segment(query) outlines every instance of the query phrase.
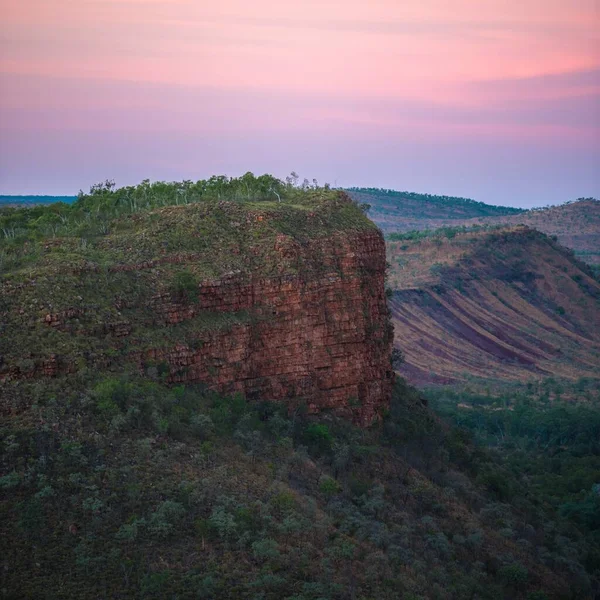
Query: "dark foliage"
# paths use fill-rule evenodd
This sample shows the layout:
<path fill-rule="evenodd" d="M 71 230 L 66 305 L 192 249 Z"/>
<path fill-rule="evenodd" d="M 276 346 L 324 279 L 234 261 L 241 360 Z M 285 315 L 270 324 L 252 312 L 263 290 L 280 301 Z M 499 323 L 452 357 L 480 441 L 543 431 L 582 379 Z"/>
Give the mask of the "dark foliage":
<path fill-rule="evenodd" d="M 13 393 L 30 407 L 17 417 L 2 420 L 2 536 L 12 551 L 2 570 L 5 598 L 258 598 L 271 599 L 470 598 L 589 598 L 595 583 L 580 561 L 593 561 L 590 545 L 540 498 L 532 485 L 525 499 L 511 469 L 475 446 L 463 429 L 448 428 L 432 413 L 419 393 L 399 380 L 389 414 L 379 426 L 367 431 L 327 414 L 312 418 L 301 405 L 290 413 L 285 406 L 265 402 L 249 404 L 240 396 L 224 397 L 196 387 L 169 387 L 134 376 L 80 375 L 74 380 L 22 385 Z M 576 511 L 582 519 L 590 510 L 566 506 L 562 512 Z"/>

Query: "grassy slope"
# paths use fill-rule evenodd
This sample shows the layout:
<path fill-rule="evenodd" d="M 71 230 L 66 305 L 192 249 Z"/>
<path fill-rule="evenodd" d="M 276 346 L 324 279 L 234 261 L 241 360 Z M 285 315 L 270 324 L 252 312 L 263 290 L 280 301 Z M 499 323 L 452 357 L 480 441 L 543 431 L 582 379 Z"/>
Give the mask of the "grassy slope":
<path fill-rule="evenodd" d="M 397 342 L 407 356 L 402 372 L 416 383 L 455 383 L 474 378 L 509 381 L 522 381 L 552 375 L 569 378 L 597 375 L 600 347 L 597 325 L 600 303 L 600 286 L 586 266 L 548 237 L 533 230 L 519 227 L 511 229 L 462 233 L 449 238 L 444 235 L 388 242 L 388 257 L 391 267 L 388 284 L 395 292 L 391 302 Z"/>

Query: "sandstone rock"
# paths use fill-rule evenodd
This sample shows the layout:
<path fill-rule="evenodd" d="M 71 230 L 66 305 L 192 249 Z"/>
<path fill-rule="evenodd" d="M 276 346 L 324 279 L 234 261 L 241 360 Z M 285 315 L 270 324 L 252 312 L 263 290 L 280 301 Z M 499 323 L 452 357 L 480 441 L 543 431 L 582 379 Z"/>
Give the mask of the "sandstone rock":
<path fill-rule="evenodd" d="M 237 274 L 217 280 L 201 282 L 198 303 L 194 307 L 179 305 L 164 297 L 161 309 L 167 323 L 181 323 L 198 311 L 225 312 L 248 310 L 262 317 L 251 323 L 237 326 L 226 332 L 208 332 L 198 350 L 179 345 L 169 351 L 151 350 L 137 357 L 142 370 L 145 359 L 163 361 L 170 367 L 172 383 L 203 382 L 224 393 L 241 391 L 250 399 L 305 402 L 314 413 L 329 408 L 348 415 L 361 424 L 371 423 L 389 403 L 394 376 L 390 363 L 392 336 L 384 290 L 385 264 L 384 242 L 379 231 L 354 235 L 340 244 L 331 246 L 327 263 L 339 265 L 339 272 L 326 272 L 316 278 L 307 278 L 302 275 L 265 278 L 257 274 Z M 288 247 L 279 239 L 279 248 Z"/>
<path fill-rule="evenodd" d="M 390 361 L 393 337 L 384 289 L 386 261 L 383 236 L 376 230 L 347 231 L 330 237 L 301 240 L 280 233 L 274 241 L 273 263 L 268 269 L 252 268 L 228 272 L 219 278 L 200 282 L 196 298 L 177 297 L 164 288 L 156 292 L 150 304 L 142 307 L 152 312 L 153 339 L 160 339 L 161 328 L 184 327 L 186 322 L 199 316 L 205 319 L 226 317 L 226 313 L 243 313 L 248 317 L 231 326 L 198 329 L 192 348 L 184 343 L 139 349 L 129 353 L 120 339 L 131 335 L 132 324 L 116 314 L 109 321 L 91 305 L 53 312 L 49 304 L 42 314 L 37 313 L 37 323 L 58 329 L 62 335 L 85 335 L 112 339 L 112 352 L 99 349 L 84 353 L 85 364 L 117 372 L 126 360 L 134 361 L 142 374 L 158 362 L 168 366 L 168 380 L 172 383 L 202 383 L 223 393 L 242 392 L 249 401 L 260 399 L 289 403 L 290 407 L 304 402 L 311 411 L 333 410 L 364 425 L 372 423 L 389 404 L 394 376 Z M 74 372 L 82 356 L 54 355 L 30 358 L 26 365 L 2 365 L 0 381 L 38 377 L 54 377 Z M 153 269 L 160 264 L 193 264 L 197 257 L 194 253 L 183 253 L 132 265 L 112 265 L 111 272 Z M 120 296 L 110 299 L 116 310 L 136 309 L 135 299 Z M 79 321 L 89 314 L 95 321 L 85 326 Z"/>

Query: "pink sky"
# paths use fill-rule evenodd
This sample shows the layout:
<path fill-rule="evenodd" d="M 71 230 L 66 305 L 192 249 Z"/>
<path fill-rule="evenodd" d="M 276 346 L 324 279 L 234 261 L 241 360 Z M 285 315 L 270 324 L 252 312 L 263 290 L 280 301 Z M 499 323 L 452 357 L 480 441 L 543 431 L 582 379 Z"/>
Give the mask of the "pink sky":
<path fill-rule="evenodd" d="M 0 0 L 0 193 L 75 193 L 100 179 L 115 178 L 120 185 L 144 179 L 198 179 L 215 173 L 272 172 L 280 177 L 292 170 L 340 185 L 364 185 L 464 195 L 505 204 L 537 205 L 600 194 L 600 0 L 370 0 L 296 0 L 219 0 Z"/>

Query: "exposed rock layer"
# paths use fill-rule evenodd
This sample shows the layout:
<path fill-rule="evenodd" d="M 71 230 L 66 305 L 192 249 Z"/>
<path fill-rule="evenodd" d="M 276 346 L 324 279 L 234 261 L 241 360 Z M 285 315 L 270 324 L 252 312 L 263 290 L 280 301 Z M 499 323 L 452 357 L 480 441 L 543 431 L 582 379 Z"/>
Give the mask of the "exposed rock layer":
<path fill-rule="evenodd" d="M 269 278 L 241 274 L 201 284 L 197 306 L 176 305 L 169 301 L 161 306 L 167 322 L 176 323 L 191 317 L 195 309 L 214 312 L 249 310 L 253 317 L 249 323 L 234 326 L 228 331 L 211 332 L 204 337 L 201 347 L 196 349 L 181 345 L 170 351 L 150 350 L 137 357 L 141 365 L 149 359 L 168 362 L 173 382 L 203 382 L 223 392 L 242 392 L 250 399 L 268 399 L 294 402 L 305 401 L 312 412 L 327 408 L 350 415 L 361 423 L 370 423 L 389 402 L 393 377 L 389 359 L 392 339 L 384 291 L 385 253 L 383 240 L 379 232 L 368 232 L 329 242 L 328 263 L 337 263 L 338 271 L 325 270 L 317 276 L 300 274 Z"/>
<path fill-rule="evenodd" d="M 128 311 L 141 309 L 153 315 L 152 334 L 155 341 L 140 346 L 129 341 L 136 331 L 124 316 L 117 322 L 105 321 L 90 328 L 83 326 L 84 320 L 92 317 L 93 309 L 68 309 L 55 314 L 47 313 L 37 319 L 42 326 L 61 331 L 60 335 L 106 340 L 116 350 L 85 352 L 83 358 L 58 351 L 49 356 L 28 352 L 19 364 L 0 363 L 0 380 L 8 381 L 34 377 L 53 377 L 72 374 L 82 362 L 97 369 L 121 370 L 125 361 L 134 362 L 143 373 L 152 374 L 165 369 L 171 383 L 202 383 L 223 393 L 241 392 L 250 400 L 260 399 L 307 404 L 310 412 L 332 409 L 363 424 L 371 423 L 389 403 L 394 375 L 389 362 L 393 335 L 384 291 L 385 247 L 381 232 L 372 229 L 336 233 L 329 237 L 298 242 L 292 236 L 280 234 L 275 240 L 272 255 L 278 265 L 298 264 L 303 267 L 293 272 L 283 267 L 266 274 L 258 268 L 237 272 L 215 280 L 205 280 L 190 294 L 177 295 L 167 289 L 159 289 L 145 306 L 128 305 Z M 173 341 L 173 327 L 192 331 L 194 319 L 217 320 L 232 315 L 233 325 L 205 328 L 179 342 Z M 115 307 L 121 311 L 122 299 L 113 299 Z M 186 257 L 185 263 L 193 267 L 194 257 Z M 151 267 L 139 265 L 137 272 Z"/>

